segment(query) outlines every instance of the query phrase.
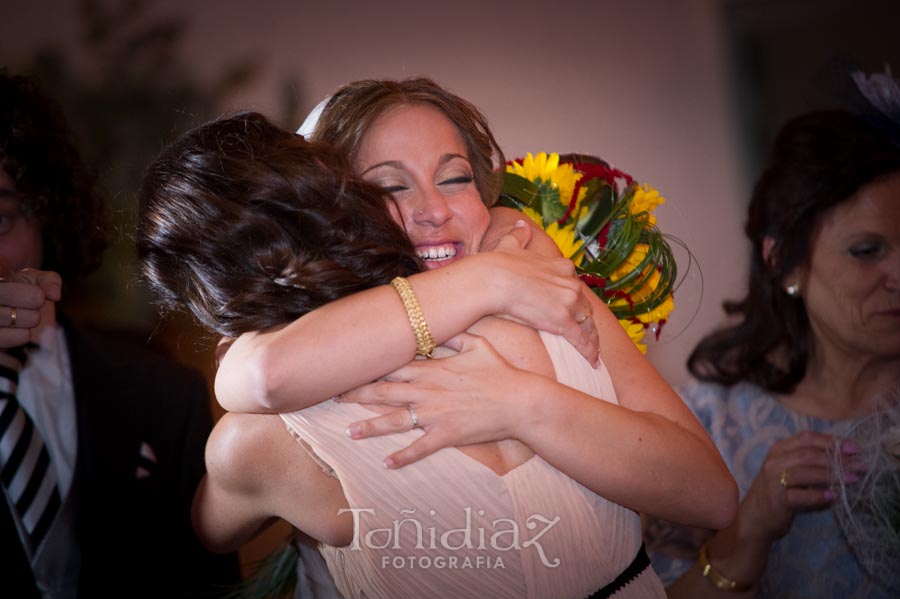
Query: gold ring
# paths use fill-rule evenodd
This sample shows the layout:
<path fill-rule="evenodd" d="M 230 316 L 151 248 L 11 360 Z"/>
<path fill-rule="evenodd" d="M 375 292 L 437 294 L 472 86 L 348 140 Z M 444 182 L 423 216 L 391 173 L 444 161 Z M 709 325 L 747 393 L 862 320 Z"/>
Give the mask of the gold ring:
<path fill-rule="evenodd" d="M 407 406 L 407 408 L 410 414 L 412 422 L 412 429 L 418 428 L 419 426 L 417 416 L 415 410 L 412 406 Z"/>
<path fill-rule="evenodd" d="M 786 469 L 781 472 L 779 479 L 779 481 L 782 487 L 786 489 L 790 487 L 787 480 L 787 476 L 788 470 Z"/>
<path fill-rule="evenodd" d="M 585 322 L 590 316 L 591 315 L 590 308 L 589 306 L 586 306 L 585 309 L 583 316 L 576 320 L 576 323 L 580 325 L 581 324 Z"/>
<path fill-rule="evenodd" d="M 16 326 L 17 318 L 17 308 L 12 306 L 10 308 L 10 320 L 9 327 L 13 328 Z"/>

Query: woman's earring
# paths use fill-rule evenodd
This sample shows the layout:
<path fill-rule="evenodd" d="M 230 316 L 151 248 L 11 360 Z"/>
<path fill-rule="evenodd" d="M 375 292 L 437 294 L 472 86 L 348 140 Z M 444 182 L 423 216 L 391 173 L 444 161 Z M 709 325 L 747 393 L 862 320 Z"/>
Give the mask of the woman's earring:
<path fill-rule="evenodd" d="M 788 285 L 785 289 L 786 293 L 790 296 L 794 298 L 798 297 L 800 293 L 800 288 L 798 283 L 795 282 Z"/>

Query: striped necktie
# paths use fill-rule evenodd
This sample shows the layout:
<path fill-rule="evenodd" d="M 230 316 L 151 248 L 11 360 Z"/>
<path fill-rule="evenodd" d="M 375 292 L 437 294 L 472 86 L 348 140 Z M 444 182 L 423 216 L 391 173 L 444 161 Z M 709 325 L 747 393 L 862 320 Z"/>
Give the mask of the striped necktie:
<path fill-rule="evenodd" d="M 0 479 L 9 500 L 26 534 L 26 548 L 32 558 L 36 555 L 61 504 L 55 473 L 46 447 L 30 416 L 23 410 L 16 397 L 19 374 L 27 358 L 24 346 L 0 352 Z"/>

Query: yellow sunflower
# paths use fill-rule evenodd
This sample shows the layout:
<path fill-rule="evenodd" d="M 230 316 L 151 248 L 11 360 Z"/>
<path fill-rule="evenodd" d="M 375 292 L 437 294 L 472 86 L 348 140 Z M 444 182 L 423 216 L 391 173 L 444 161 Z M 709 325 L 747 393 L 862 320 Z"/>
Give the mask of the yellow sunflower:
<path fill-rule="evenodd" d="M 644 272 L 645 276 L 649 271 L 649 276 L 647 280 L 640 288 L 629 291 L 630 300 L 634 303 L 644 300 L 656 290 L 661 280 L 661 275 L 655 265 L 647 265 Z M 610 279 L 615 281 L 633 272 L 645 258 L 649 247 L 645 244 L 637 244 L 632 253 L 617 269 L 610 274 Z M 674 300 L 671 292 L 662 303 L 651 311 L 634 315 L 643 323 L 649 323 L 668 318 L 669 314 L 674 310 Z M 620 297 L 609 302 L 610 307 L 621 307 L 628 304 L 628 300 Z"/>
<path fill-rule="evenodd" d="M 583 175 L 576 171 L 570 163 L 560 164 L 560 156 L 556 153 L 549 154 L 541 152 L 535 156 L 528 152 L 520 165 L 516 160 L 507 165 L 507 172 L 516 174 L 538 184 L 543 183 L 558 191 L 561 204 L 568 206 L 574 191 L 575 185 Z M 579 204 L 583 199 L 587 190 L 583 189 L 579 192 Z M 573 215 L 577 216 L 580 205 L 576 204 L 577 208 Z"/>
<path fill-rule="evenodd" d="M 569 224 L 561 228 L 555 221 L 545 228 L 546 233 L 552 238 L 564 256 L 571 259 L 576 266 L 580 266 L 584 258 L 584 253 L 580 251 L 582 247 L 583 243 L 580 239 L 576 237 L 574 224 Z"/>
<path fill-rule="evenodd" d="M 646 332 L 646 330 L 642 323 L 635 323 L 630 320 L 623 319 L 618 321 L 639 350 L 644 354 L 646 354 L 647 350 L 646 344 L 642 342 Z"/>
<path fill-rule="evenodd" d="M 663 320 L 667 320 L 669 316 L 674 309 L 674 297 L 670 294 L 660 305 L 646 313 L 636 314 L 635 317 L 643 323 L 649 324 L 653 322 L 658 322 Z"/>
<path fill-rule="evenodd" d="M 640 243 L 635 245 L 631 253 L 610 275 L 610 280 L 615 281 L 633 272 L 646 257 L 649 247 L 647 244 Z"/>
<path fill-rule="evenodd" d="M 630 210 L 632 214 L 637 214 L 643 212 L 648 213 L 648 226 L 655 226 L 656 220 L 653 210 L 659 205 L 665 202 L 665 198 L 661 196 L 657 190 L 647 184 L 643 184 L 636 187 L 635 193 L 630 205 Z"/>

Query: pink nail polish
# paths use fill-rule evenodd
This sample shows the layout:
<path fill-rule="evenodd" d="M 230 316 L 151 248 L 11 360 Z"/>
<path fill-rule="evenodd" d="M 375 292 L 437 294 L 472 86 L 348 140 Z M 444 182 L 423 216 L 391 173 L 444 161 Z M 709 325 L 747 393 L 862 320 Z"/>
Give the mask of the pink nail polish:
<path fill-rule="evenodd" d="M 347 429 L 347 435 L 352 438 L 357 438 L 361 432 L 361 427 L 357 424 L 351 424 Z"/>
<path fill-rule="evenodd" d="M 869 469 L 866 463 L 858 459 L 854 459 L 845 466 L 847 470 L 858 473 L 861 472 L 865 472 Z"/>
<path fill-rule="evenodd" d="M 837 496 L 836 492 L 831 489 L 826 489 L 823 494 L 825 499 L 830 501 L 835 499 Z"/>
<path fill-rule="evenodd" d="M 394 467 L 394 462 L 391 458 L 387 458 L 384 460 L 384 464 L 386 468 L 390 469 Z"/>
<path fill-rule="evenodd" d="M 841 444 L 841 452 L 844 454 L 850 455 L 858 453 L 859 449 L 856 443 L 852 441 L 843 441 Z"/>

